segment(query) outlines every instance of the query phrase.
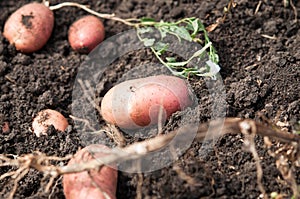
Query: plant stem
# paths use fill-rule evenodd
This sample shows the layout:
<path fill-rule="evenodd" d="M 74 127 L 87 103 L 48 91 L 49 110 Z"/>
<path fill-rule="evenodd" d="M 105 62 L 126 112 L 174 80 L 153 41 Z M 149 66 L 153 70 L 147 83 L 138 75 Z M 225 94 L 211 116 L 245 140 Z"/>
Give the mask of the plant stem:
<path fill-rule="evenodd" d="M 109 19 L 121 22 L 129 26 L 137 27 L 140 24 L 138 19 L 128 19 L 128 20 L 120 18 L 115 16 L 115 14 L 107 14 L 99 13 L 89 8 L 88 7 L 88 6 L 73 2 L 64 2 L 53 6 L 49 6 L 50 11 L 51 10 L 55 10 L 59 9 L 63 7 L 77 7 L 82 9 L 89 13 L 94 15 L 100 17 L 100 18 Z M 129 21 L 137 21 L 137 23 L 133 23 Z"/>
<path fill-rule="evenodd" d="M 174 71 L 167 63 L 163 61 L 159 55 L 158 55 L 153 47 L 150 47 L 150 48 L 159 61 L 165 66 L 166 66 L 169 71 L 173 74 L 176 75 L 178 75 L 183 76 L 179 73 Z"/>

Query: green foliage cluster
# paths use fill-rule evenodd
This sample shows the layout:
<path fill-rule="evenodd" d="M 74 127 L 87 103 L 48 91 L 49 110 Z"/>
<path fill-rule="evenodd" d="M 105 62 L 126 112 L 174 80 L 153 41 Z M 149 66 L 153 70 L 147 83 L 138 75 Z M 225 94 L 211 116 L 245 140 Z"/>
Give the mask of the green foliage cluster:
<path fill-rule="evenodd" d="M 145 46 L 150 48 L 155 55 L 161 63 L 169 69 L 174 75 L 183 77 L 187 77 L 191 75 L 202 76 L 208 76 L 214 78 L 217 73 L 219 72 L 220 68 L 218 64 L 219 58 L 215 48 L 213 46 L 208 36 L 208 34 L 204 26 L 198 18 L 191 17 L 193 18 L 185 18 L 180 20 L 176 22 L 166 22 L 162 21 L 158 22 L 151 18 L 141 18 L 138 26 L 136 26 L 138 36 Z M 205 46 L 201 49 L 194 52 L 191 57 L 184 61 L 177 61 L 177 57 L 163 57 L 163 55 L 168 49 L 171 44 L 162 40 L 168 36 L 168 35 L 172 35 L 176 37 L 180 43 L 183 39 L 189 42 L 195 42 Z M 188 67 L 188 64 L 194 59 L 204 59 L 207 52 L 209 60 L 205 62 L 207 63 L 205 67 L 196 66 Z M 157 39 L 152 37 L 147 37 L 147 33 L 150 33 L 154 31 L 153 29 L 159 31 L 160 35 L 160 40 L 157 41 Z M 203 42 L 199 36 L 202 34 L 205 40 Z"/>

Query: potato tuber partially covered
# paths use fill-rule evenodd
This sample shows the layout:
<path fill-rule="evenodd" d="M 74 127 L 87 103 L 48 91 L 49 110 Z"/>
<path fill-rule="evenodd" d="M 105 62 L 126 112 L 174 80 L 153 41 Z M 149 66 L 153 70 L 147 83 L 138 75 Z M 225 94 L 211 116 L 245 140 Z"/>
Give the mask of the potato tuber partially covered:
<path fill-rule="evenodd" d="M 51 35 L 53 29 L 54 23 L 54 16 L 52 11 L 48 7 L 41 3 L 30 3 L 23 6 L 14 12 L 8 19 L 5 24 L 3 33 L 4 37 L 20 51 L 26 53 L 31 53 L 36 51 L 42 48 L 47 42 Z"/>
<path fill-rule="evenodd" d="M 162 121 L 163 122 L 175 112 L 181 110 L 193 104 L 192 96 L 185 81 L 177 77 L 162 75 L 157 76 L 153 76 L 145 78 L 131 80 L 123 82 L 115 86 L 106 93 L 101 102 L 101 115 L 106 122 L 113 124 L 126 129 L 132 129 L 139 128 L 158 123 L 161 115 Z"/>
<path fill-rule="evenodd" d="M 117 170 L 105 165 L 100 168 L 82 172 L 76 173 L 65 174 L 63 177 L 63 184 L 64 192 L 66 199 L 108 199 L 106 198 L 114 199 L 116 198 L 117 176 Z M 110 149 L 103 145 L 98 145 L 94 144 L 86 147 L 76 153 L 74 157 L 70 160 L 68 164 L 69 166 L 75 164 L 86 162 L 93 159 L 98 159 L 101 163 L 101 157 L 105 156 L 109 153 Z"/>
<path fill-rule="evenodd" d="M 53 125 L 55 129 L 61 131 L 65 131 L 68 126 L 68 122 L 66 118 L 60 113 L 57 111 L 49 109 L 45 109 L 45 110 L 40 111 L 36 117 L 34 119 L 32 125 L 33 132 L 35 133 L 37 137 L 40 137 L 42 135 L 47 135 L 47 130 L 50 125 Z"/>

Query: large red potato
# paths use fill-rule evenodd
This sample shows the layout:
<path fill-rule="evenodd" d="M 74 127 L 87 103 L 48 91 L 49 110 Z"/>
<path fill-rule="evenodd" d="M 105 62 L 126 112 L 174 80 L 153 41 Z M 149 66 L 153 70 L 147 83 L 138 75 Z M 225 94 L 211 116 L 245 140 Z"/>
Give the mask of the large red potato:
<path fill-rule="evenodd" d="M 68 39 L 71 46 L 74 50 L 79 52 L 82 53 L 88 53 L 92 50 L 100 43 L 104 40 L 105 34 L 104 26 L 103 25 L 102 21 L 98 18 L 94 16 L 90 15 L 81 18 L 72 24 L 69 30 L 68 35 Z"/>
<path fill-rule="evenodd" d="M 88 173 L 87 171 L 77 173 L 65 174 L 63 177 L 63 186 L 64 192 L 66 199 L 108 199 L 106 198 L 114 199 L 116 198 L 117 176 L 117 169 L 107 166 L 103 166 L 99 169 L 92 170 Z M 109 152 L 109 148 L 103 145 L 90 145 L 79 151 L 75 155 L 69 162 L 68 165 L 86 162 L 93 159 L 98 158 L 100 162 L 102 157 L 108 154 L 104 152 L 94 152 L 100 150 Z M 106 194 L 107 198 L 104 194 Z"/>
<path fill-rule="evenodd" d="M 49 109 L 45 109 L 45 110 L 40 111 L 34 119 L 32 125 L 33 132 L 35 133 L 37 137 L 40 137 L 42 135 L 47 135 L 47 130 L 50 125 L 53 125 L 55 129 L 61 131 L 65 131 L 68 126 L 68 122 L 66 118 L 60 113 L 57 111 Z"/>
<path fill-rule="evenodd" d="M 113 124 L 126 129 L 134 129 L 156 124 L 159 122 L 163 122 L 175 112 L 192 105 L 193 102 L 191 93 L 185 81 L 177 77 L 162 75 L 154 76 L 138 79 L 126 81 L 115 86 L 106 93 L 101 102 L 101 115 L 106 122 Z"/>
<path fill-rule="evenodd" d="M 52 11 L 48 7 L 41 3 L 33 3 L 27 4 L 23 6 L 14 12 L 8 19 L 5 24 L 3 33 L 4 37 L 20 51 L 26 53 L 31 53 L 36 51 L 42 48 L 47 42 L 51 35 L 53 29 L 54 21 L 54 16 Z"/>

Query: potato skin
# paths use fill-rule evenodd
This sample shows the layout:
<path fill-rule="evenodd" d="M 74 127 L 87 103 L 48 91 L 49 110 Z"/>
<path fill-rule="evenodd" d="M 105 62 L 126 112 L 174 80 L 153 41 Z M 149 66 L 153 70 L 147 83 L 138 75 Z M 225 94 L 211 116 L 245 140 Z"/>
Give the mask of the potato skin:
<path fill-rule="evenodd" d="M 105 34 L 104 26 L 102 22 L 99 18 L 96 17 L 91 15 L 88 15 L 81 18 L 72 24 L 69 30 L 68 35 L 68 39 L 71 46 L 74 50 L 79 52 L 82 53 L 88 53 L 92 50 L 100 43 L 104 40 Z"/>
<path fill-rule="evenodd" d="M 115 86 L 106 93 L 101 102 L 101 114 L 104 120 L 109 123 L 127 129 L 134 129 L 143 127 L 158 123 L 158 117 L 161 110 L 162 116 L 163 116 L 162 121 L 168 118 L 175 112 L 181 110 L 193 104 L 192 96 L 184 80 L 173 76 L 160 75 L 158 76 L 154 76 L 138 79 L 126 81 Z"/>
<path fill-rule="evenodd" d="M 53 125 L 55 129 L 59 130 L 60 131 L 65 131 L 65 130 L 68 126 L 68 122 L 66 118 L 60 113 L 57 111 L 50 109 L 47 109 L 40 111 L 34 119 L 32 125 L 33 132 L 35 133 L 37 137 L 40 137 L 42 135 L 47 135 L 47 130 L 50 125 Z"/>
<path fill-rule="evenodd" d="M 35 3 L 30 3 L 23 6 L 14 12 L 8 19 L 5 24 L 3 33 L 4 37 L 20 51 L 26 53 L 31 53 L 36 51 L 42 48 L 47 42 L 51 35 L 53 29 L 54 23 L 54 16 L 52 11 L 48 7 L 43 4 L 34 2 Z"/>
<path fill-rule="evenodd" d="M 90 176 L 87 171 L 78 173 L 64 174 L 63 179 L 63 184 L 64 192 L 66 199 L 79 199 L 83 198 L 94 199 L 106 199 L 100 189 L 108 195 L 112 199 L 116 199 L 117 175 L 117 170 L 108 166 L 104 166 L 99 170 L 94 169 L 90 171 Z M 68 165 L 79 163 L 86 162 L 95 158 L 100 158 L 108 154 L 99 152 L 92 155 L 88 151 L 97 149 L 110 151 L 110 149 L 103 145 L 97 144 L 93 144 L 95 145 L 90 145 L 79 151 L 75 155 L 69 162 Z M 99 190 L 96 186 L 100 186 Z"/>

